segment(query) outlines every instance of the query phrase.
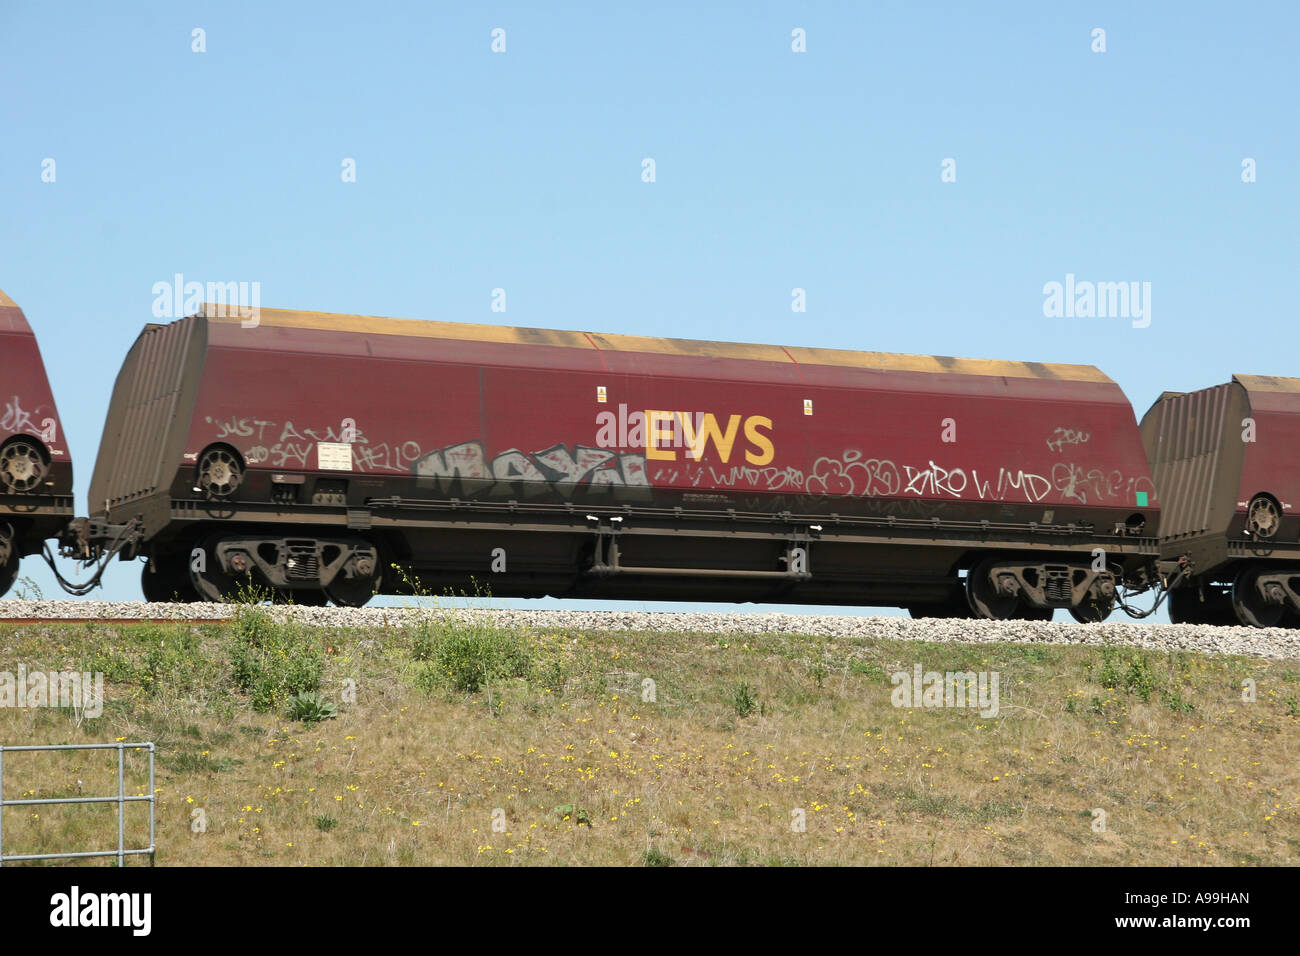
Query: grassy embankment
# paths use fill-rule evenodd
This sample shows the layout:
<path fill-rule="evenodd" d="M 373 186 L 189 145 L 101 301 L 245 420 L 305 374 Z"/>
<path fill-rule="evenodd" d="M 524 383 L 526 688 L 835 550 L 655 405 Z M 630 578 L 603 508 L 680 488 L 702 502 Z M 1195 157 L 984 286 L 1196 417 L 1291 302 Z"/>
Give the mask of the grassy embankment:
<path fill-rule="evenodd" d="M 151 741 L 158 743 L 158 864 L 358 864 L 1293 864 L 1300 860 L 1300 662 L 1084 647 L 856 642 L 814 637 L 736 637 L 651 633 L 507 632 L 434 615 L 416 627 L 342 631 L 273 624 L 262 610 L 244 609 L 235 624 L 199 627 L 114 624 L 0 627 L 0 669 L 103 671 L 107 702 L 98 719 L 55 708 L 0 708 L 0 743 Z M 116 843 L 114 806 L 9 808 L 3 821 L 6 852 L 106 848 Z M 115 754 L 9 754 L 4 773 L 6 796 L 116 792 Z M 994 719 L 960 708 L 895 708 L 889 675 L 918 663 L 927 670 L 999 672 L 1001 707 Z M 339 710 L 333 719 L 289 719 L 292 692 L 313 690 Z M 128 806 L 131 842 L 146 844 L 143 806 Z M 132 758 L 127 792 L 146 793 L 145 763 Z M 1242 700 L 1244 679 L 1257 681 L 1257 701 Z M 301 716 L 314 717 L 311 698 L 297 698 Z"/>

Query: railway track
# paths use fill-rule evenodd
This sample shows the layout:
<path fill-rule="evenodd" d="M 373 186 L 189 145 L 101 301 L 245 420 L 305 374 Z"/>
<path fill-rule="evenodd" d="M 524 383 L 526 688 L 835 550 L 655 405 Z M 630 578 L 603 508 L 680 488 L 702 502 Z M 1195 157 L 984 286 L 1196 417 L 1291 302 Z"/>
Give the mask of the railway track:
<path fill-rule="evenodd" d="M 1216 654 L 1231 654 L 1281 659 L 1300 659 L 1300 629 L 1254 628 L 1116 621 L 1085 625 L 1064 621 L 1002 621 L 743 612 L 728 613 L 700 612 L 474 609 L 395 607 L 366 608 L 267 606 L 271 615 L 308 626 L 377 629 L 403 627 L 423 620 L 484 621 L 500 627 L 580 633 L 630 631 L 671 631 L 730 637 L 790 634 L 808 634 L 855 642 L 897 639 L 942 643 L 1026 643 L 1110 646 L 1121 645 Z M 0 600 L 0 626 L 15 625 L 167 623 L 210 624 L 227 620 L 238 612 L 237 605 L 128 602 Z"/>

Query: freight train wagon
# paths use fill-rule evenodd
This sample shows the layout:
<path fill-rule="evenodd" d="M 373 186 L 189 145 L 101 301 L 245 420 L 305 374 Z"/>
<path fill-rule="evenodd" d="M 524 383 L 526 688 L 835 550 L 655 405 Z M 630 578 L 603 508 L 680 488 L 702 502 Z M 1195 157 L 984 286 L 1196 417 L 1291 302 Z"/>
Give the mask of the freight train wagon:
<path fill-rule="evenodd" d="M 1156 482 L 1164 496 L 1161 543 L 1162 560 L 1181 563 L 1181 579 L 1169 592 L 1169 613 L 1174 623 L 1243 624 L 1254 626 L 1300 626 L 1300 379 L 1236 374 L 1229 383 L 1188 393 L 1165 392 L 1141 420 L 1141 432 Z"/>
<path fill-rule="evenodd" d="M 766 601 L 909 607 L 915 615 L 1049 616 L 1057 606 L 1091 620 L 1110 612 L 1117 587 L 1150 587 L 1159 507 L 1131 407 L 1116 384 L 1092 367 L 695 341 L 262 309 L 254 321 L 209 306 L 196 316 L 145 328 L 128 354 L 115 386 L 89 496 L 101 527 L 136 521 L 144 532 L 122 558 L 143 555 L 145 596 L 215 599 L 250 579 L 303 603 L 363 604 L 373 593 L 401 593 L 414 583 L 436 591 L 486 588 L 497 596 Z"/>
<path fill-rule="evenodd" d="M 9 590 L 18 576 L 21 557 L 42 552 L 44 539 L 56 537 L 73 515 L 73 479 L 71 459 L 36 338 L 21 308 L 0 290 L 0 396 L 3 400 L 3 413 L 0 417 L 0 596 Z"/>

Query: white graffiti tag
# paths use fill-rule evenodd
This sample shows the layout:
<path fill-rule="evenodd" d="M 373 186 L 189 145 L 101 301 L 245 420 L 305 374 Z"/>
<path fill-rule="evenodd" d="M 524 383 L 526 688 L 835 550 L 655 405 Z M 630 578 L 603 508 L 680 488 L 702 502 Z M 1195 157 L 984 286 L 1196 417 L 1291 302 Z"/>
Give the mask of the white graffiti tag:
<path fill-rule="evenodd" d="M 23 410 L 18 396 L 13 396 L 12 400 L 6 401 L 4 414 L 0 419 L 0 429 L 12 432 L 19 432 L 36 430 L 31 414 Z"/>
<path fill-rule="evenodd" d="M 898 466 L 892 461 L 884 459 L 864 458 L 860 450 L 847 450 L 837 459 L 826 457 L 819 458 L 814 464 L 812 474 L 807 477 L 805 487 L 809 494 L 836 495 L 853 495 L 866 497 L 891 496 L 900 493 L 901 481 Z"/>
<path fill-rule="evenodd" d="M 1067 445 L 1078 445 L 1088 442 L 1091 434 L 1078 430 L 1061 427 L 1057 427 L 1046 441 L 1047 447 L 1059 452 Z"/>

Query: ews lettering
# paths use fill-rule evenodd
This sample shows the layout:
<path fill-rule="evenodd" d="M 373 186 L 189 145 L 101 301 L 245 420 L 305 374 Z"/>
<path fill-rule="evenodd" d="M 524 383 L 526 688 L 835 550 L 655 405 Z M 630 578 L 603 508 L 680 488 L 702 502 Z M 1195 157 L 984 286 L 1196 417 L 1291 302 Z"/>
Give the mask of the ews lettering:
<path fill-rule="evenodd" d="M 742 416 L 738 414 L 727 416 L 725 425 L 712 413 L 660 410 L 647 410 L 645 414 L 646 430 L 646 460 L 677 461 L 677 448 L 682 448 L 686 459 L 702 460 L 712 444 L 714 455 L 723 463 L 729 463 L 735 450 L 738 438 L 743 434 L 746 445 L 744 455 L 746 463 L 757 466 L 770 464 L 776 452 L 771 435 L 772 420 L 764 416 Z"/>

